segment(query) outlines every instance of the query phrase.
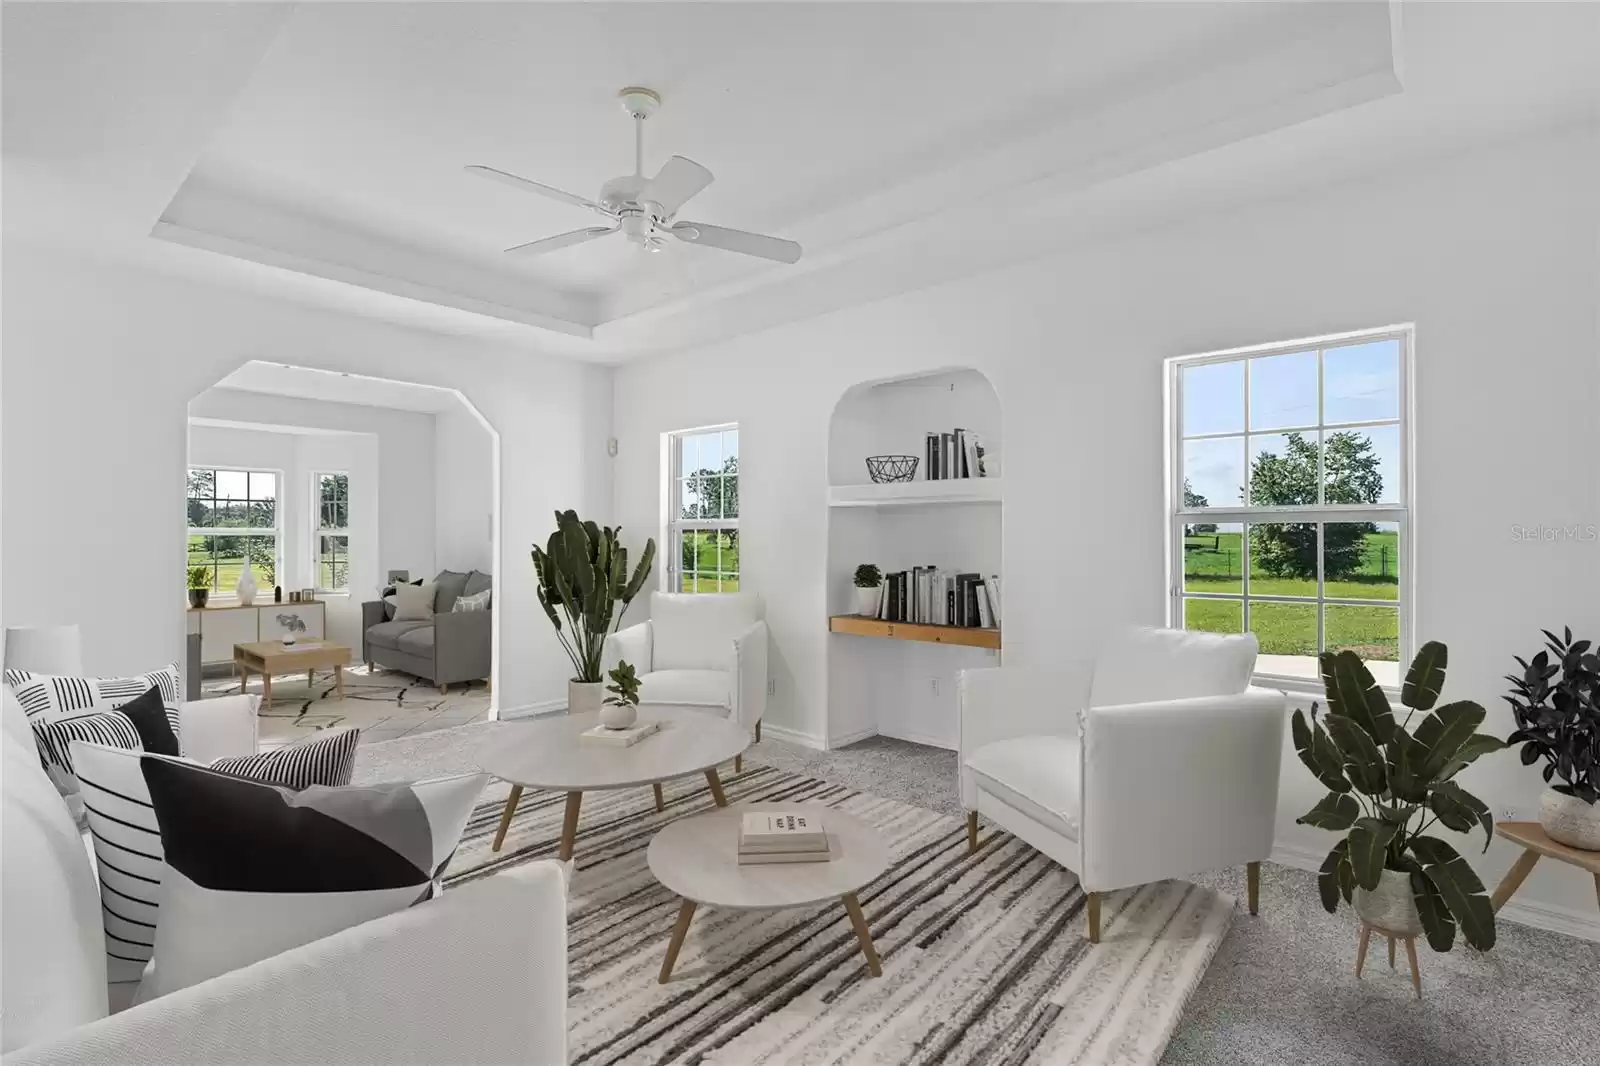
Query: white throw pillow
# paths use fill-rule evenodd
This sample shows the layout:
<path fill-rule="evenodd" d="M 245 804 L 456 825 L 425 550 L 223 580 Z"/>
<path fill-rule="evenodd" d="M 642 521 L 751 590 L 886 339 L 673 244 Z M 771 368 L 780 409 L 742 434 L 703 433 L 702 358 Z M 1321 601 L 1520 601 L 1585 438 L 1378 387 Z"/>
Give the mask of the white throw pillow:
<path fill-rule="evenodd" d="M 426 582 L 420 586 L 405 584 L 396 586 L 394 595 L 395 611 L 391 621 L 417 620 L 430 621 L 434 616 L 434 600 L 437 588 L 434 582 Z"/>
<path fill-rule="evenodd" d="M 456 600 L 452 608 L 452 613 L 478 612 L 490 610 L 492 591 L 487 589 L 473 595 L 463 595 Z"/>
<path fill-rule="evenodd" d="M 1101 707 L 1243 693 L 1249 685 L 1259 647 L 1254 633 L 1228 635 L 1137 626 L 1129 626 L 1111 636 L 1095 661 L 1090 706 Z"/>

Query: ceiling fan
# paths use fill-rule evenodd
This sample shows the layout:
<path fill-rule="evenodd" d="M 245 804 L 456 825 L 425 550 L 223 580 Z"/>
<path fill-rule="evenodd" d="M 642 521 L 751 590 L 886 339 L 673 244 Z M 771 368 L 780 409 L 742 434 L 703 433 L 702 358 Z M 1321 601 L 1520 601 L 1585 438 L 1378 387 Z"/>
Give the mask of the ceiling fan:
<path fill-rule="evenodd" d="M 688 243 L 717 248 L 791 264 L 799 260 L 802 250 L 796 242 L 735 229 L 676 219 L 681 207 L 715 180 L 708 169 L 683 156 L 671 156 L 653 179 L 644 177 L 642 167 L 644 121 L 660 107 L 660 96 L 648 88 L 628 87 L 618 93 L 623 108 L 635 121 L 636 168 L 634 174 L 605 182 L 596 201 L 487 166 L 466 165 L 468 172 L 598 213 L 610 220 L 612 224 L 585 228 L 513 246 L 505 251 L 519 255 L 539 255 L 621 232 L 632 242 L 650 251 L 660 251 L 671 237 Z"/>

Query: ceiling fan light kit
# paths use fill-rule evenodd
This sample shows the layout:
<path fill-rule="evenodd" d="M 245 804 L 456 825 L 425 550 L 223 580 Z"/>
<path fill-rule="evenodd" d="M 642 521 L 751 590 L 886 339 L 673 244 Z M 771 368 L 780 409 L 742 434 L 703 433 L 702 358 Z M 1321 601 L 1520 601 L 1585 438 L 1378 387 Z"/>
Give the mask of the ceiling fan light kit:
<path fill-rule="evenodd" d="M 770 236 L 701 223 L 677 220 L 677 213 L 683 205 L 713 182 L 711 171 L 684 156 L 671 156 L 652 179 L 643 175 L 643 129 L 645 121 L 661 107 L 660 95 L 647 87 L 626 87 L 617 94 L 621 105 L 635 123 L 635 173 L 606 181 L 594 200 L 484 165 L 468 165 L 467 172 L 606 216 L 611 224 L 584 228 L 516 245 L 505 250 L 512 255 L 539 255 L 620 232 L 646 251 L 661 251 L 670 238 L 785 263 L 797 262 L 802 250 L 798 243 Z"/>

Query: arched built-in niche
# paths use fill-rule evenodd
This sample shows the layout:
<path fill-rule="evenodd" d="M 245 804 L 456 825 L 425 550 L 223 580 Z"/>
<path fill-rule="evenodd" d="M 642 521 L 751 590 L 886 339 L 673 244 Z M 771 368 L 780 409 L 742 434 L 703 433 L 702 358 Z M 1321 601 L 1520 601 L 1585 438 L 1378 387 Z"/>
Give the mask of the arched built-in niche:
<path fill-rule="evenodd" d="M 988 583 L 997 577 L 1002 621 L 1004 588 L 1001 551 L 1003 433 L 999 397 L 986 377 L 974 369 L 952 368 L 904 378 L 862 383 L 847 390 L 836 406 L 830 424 L 828 586 L 829 621 L 827 746 L 833 748 L 876 734 L 954 749 L 957 738 L 957 676 L 962 669 L 999 665 L 1000 625 L 963 627 L 887 620 L 859 615 L 852 574 L 859 563 L 876 563 L 885 574 L 935 567 L 941 575 L 978 574 Z M 983 477 L 973 467 L 974 456 L 968 451 L 966 477 L 930 478 L 928 434 L 952 434 L 958 429 L 983 444 Z M 889 453 L 916 457 L 916 476 L 908 483 L 873 484 L 865 458 Z"/>

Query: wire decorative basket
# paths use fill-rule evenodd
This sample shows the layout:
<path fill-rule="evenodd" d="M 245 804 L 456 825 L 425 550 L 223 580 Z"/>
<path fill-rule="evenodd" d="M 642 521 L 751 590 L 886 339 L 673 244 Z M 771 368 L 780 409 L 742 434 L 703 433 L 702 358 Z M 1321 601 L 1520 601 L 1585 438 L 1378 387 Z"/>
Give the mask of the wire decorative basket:
<path fill-rule="evenodd" d="M 919 459 L 914 455 L 880 455 L 867 457 L 865 461 L 872 481 L 876 483 L 907 482 L 913 481 Z"/>

